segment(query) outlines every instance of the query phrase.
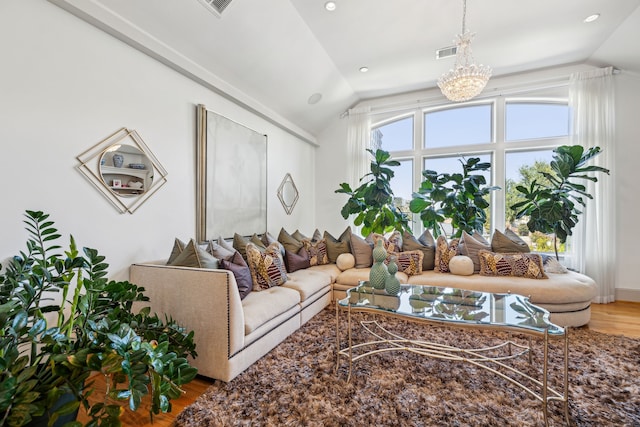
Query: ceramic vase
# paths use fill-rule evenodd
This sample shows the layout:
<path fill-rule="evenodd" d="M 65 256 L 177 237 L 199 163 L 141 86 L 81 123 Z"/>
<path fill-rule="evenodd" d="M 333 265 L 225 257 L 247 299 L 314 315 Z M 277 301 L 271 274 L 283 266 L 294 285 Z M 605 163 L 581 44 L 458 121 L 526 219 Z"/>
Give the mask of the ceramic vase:
<path fill-rule="evenodd" d="M 395 275 L 398 270 L 395 257 L 392 257 L 387 267 L 388 269 L 388 275 L 385 280 L 385 292 L 391 295 L 396 295 L 400 292 L 401 286 L 399 281 Z"/>
<path fill-rule="evenodd" d="M 388 274 L 387 266 L 384 263 L 387 256 L 387 252 L 383 245 L 383 241 L 380 239 L 377 243 L 375 248 L 373 249 L 372 254 L 374 262 L 370 270 L 369 281 L 370 286 L 376 289 L 385 289 L 385 281 Z"/>
<path fill-rule="evenodd" d="M 112 158 L 114 167 L 121 168 L 123 165 L 124 160 L 124 156 L 122 154 L 116 153 L 114 153 Z"/>

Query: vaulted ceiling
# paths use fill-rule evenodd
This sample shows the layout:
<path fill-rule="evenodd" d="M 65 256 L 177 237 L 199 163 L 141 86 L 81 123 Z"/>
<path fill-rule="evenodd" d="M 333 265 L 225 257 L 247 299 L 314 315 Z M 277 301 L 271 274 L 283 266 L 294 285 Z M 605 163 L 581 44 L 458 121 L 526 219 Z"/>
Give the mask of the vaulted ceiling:
<path fill-rule="evenodd" d="M 202 0 L 49 0 L 148 53 L 153 53 L 178 70 L 258 110 L 263 107 L 311 135 L 318 135 L 329 121 L 360 100 L 392 94 L 435 87 L 438 77 L 453 65 L 454 57 L 436 60 L 434 51 L 453 44 L 454 36 L 461 31 L 462 0 L 335 0 L 336 9 L 330 12 L 325 9 L 326 0 L 233 0 L 220 16 L 210 13 Z M 640 0 L 538 0 L 529 2 L 509 0 L 467 0 L 467 28 L 476 34 L 472 47 L 477 62 L 492 66 L 494 77 L 572 63 L 591 63 L 595 65 L 611 65 L 640 74 Z M 584 19 L 591 14 L 600 14 L 599 20 L 584 24 Z M 370 71 L 363 73 L 358 70 L 366 66 Z M 321 99 L 310 104 L 310 98 Z"/>

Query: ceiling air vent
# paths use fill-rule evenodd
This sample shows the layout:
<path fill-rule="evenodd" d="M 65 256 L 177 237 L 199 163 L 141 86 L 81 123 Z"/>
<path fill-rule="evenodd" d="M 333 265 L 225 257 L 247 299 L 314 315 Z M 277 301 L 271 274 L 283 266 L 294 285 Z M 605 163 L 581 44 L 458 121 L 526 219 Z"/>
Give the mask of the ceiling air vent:
<path fill-rule="evenodd" d="M 457 51 L 457 47 L 455 46 L 451 46 L 443 48 L 437 50 L 436 53 L 436 59 L 441 59 L 446 58 L 451 56 L 455 56 Z"/>
<path fill-rule="evenodd" d="M 223 12 L 231 2 L 233 0 L 199 0 L 205 7 L 220 18 Z"/>

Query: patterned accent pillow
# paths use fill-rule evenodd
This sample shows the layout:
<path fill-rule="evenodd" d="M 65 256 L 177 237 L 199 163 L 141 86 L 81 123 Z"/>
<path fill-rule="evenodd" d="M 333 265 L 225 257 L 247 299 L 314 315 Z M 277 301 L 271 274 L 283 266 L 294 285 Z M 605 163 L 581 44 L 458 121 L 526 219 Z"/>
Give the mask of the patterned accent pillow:
<path fill-rule="evenodd" d="M 326 241 L 323 239 L 316 241 L 306 239 L 302 241 L 303 247 L 307 253 L 310 261 L 310 266 L 321 265 L 329 264 Z"/>
<path fill-rule="evenodd" d="M 247 262 L 251 273 L 253 284 L 253 291 L 261 291 L 271 287 L 281 285 L 288 280 L 284 263 L 278 246 L 274 244 L 269 245 L 264 251 L 260 251 L 253 243 L 247 243 L 246 247 L 247 255 Z"/>
<path fill-rule="evenodd" d="M 396 258 L 396 263 L 398 267 L 398 272 L 403 272 L 410 276 L 420 274 L 422 271 L 422 266 L 424 254 L 419 249 L 414 251 L 406 251 L 397 253 L 389 252 L 387 257 L 385 260 L 385 264 L 389 263 L 392 257 Z"/>
<path fill-rule="evenodd" d="M 399 231 L 395 231 L 387 238 L 383 235 L 375 233 L 371 233 L 370 237 L 373 242 L 375 248 L 378 240 L 382 239 L 384 248 L 388 252 L 400 252 L 402 249 L 402 236 Z"/>
<path fill-rule="evenodd" d="M 435 264 L 434 271 L 445 273 L 449 273 L 449 262 L 454 256 L 458 255 L 458 251 L 459 239 L 452 239 L 449 243 L 444 235 L 440 235 L 436 241 Z"/>
<path fill-rule="evenodd" d="M 544 269 L 542 258 L 539 254 L 521 253 L 504 254 L 483 250 L 479 250 L 479 256 L 481 265 L 480 274 L 487 276 L 504 276 L 523 277 L 535 279 L 547 279 Z"/>

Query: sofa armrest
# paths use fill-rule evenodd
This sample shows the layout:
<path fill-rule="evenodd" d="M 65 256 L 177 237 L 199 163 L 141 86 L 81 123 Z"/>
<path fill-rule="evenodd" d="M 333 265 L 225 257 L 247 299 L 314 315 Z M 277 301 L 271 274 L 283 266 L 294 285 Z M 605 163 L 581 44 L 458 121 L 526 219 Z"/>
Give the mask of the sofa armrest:
<path fill-rule="evenodd" d="M 170 266 L 159 264 L 133 264 L 130 268 L 130 281 L 145 288 L 145 293 L 151 300 L 147 303 L 158 316 L 168 315 L 188 330 L 194 330 L 198 356 L 194 364 L 203 375 L 207 375 L 207 367 L 225 364 L 230 357 L 244 347 L 244 315 L 241 301 L 234 276 L 230 271 L 218 269 L 206 269 Z"/>

